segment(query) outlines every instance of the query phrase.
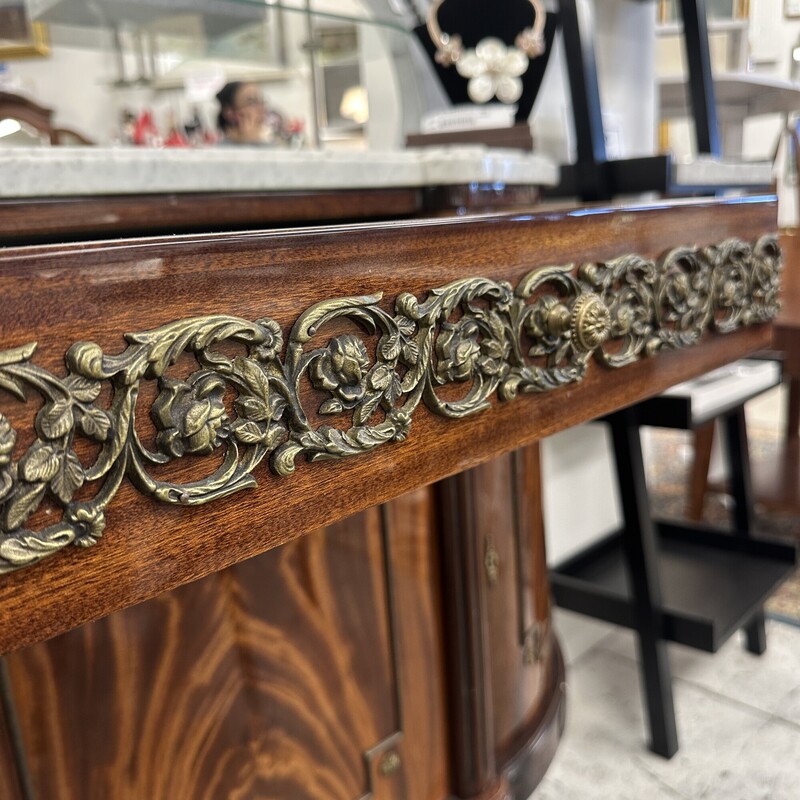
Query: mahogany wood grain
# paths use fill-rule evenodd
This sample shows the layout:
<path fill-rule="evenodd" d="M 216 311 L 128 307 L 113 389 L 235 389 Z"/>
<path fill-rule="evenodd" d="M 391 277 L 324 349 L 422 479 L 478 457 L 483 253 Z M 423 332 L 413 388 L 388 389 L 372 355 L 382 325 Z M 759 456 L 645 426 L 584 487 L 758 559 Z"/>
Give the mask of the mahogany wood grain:
<path fill-rule="evenodd" d="M 392 600 L 394 628 L 393 646 L 399 689 L 401 726 L 404 732 L 402 747 L 405 779 L 409 798 L 438 798 L 450 795 L 450 770 L 448 764 L 448 743 L 451 732 L 447 716 L 444 630 L 448 623 L 442 612 L 441 583 L 441 559 L 432 487 L 424 487 L 383 505 L 385 535 L 388 541 L 387 555 L 391 568 L 391 585 L 389 596 Z"/>
<path fill-rule="evenodd" d="M 516 740 L 510 742 L 505 750 L 498 753 L 498 758 L 503 767 L 503 775 L 507 782 L 512 800 L 527 800 L 544 775 L 555 755 L 557 747 L 565 728 L 566 712 L 566 677 L 564 661 L 557 640 L 553 637 L 544 660 L 544 670 L 548 680 L 542 691 L 542 700 L 532 713 L 525 727 L 518 731 Z"/>
<path fill-rule="evenodd" d="M 11 717 L 7 712 L 7 701 L 14 703 L 13 692 L 10 683 L 3 689 L 4 695 L 0 701 L 0 796 L 5 800 L 24 800 L 18 767 L 18 756 L 13 745 L 12 721 Z M 9 695 L 5 695 L 6 688 Z"/>
<path fill-rule="evenodd" d="M 476 468 L 442 480 L 436 488 L 443 567 L 442 578 L 443 612 L 449 623 L 445 631 L 446 668 L 448 677 L 448 717 L 451 723 L 450 760 L 452 767 L 452 791 L 456 798 L 493 797 L 498 778 L 492 726 L 493 717 L 487 611 L 485 599 L 485 582 L 481 549 L 483 542 L 477 515 L 480 502 L 476 496 L 479 476 Z"/>
<path fill-rule="evenodd" d="M 514 739 L 533 709 L 537 708 L 547 678 L 543 653 L 549 655 L 550 631 L 545 628 L 537 636 L 536 652 L 526 654 L 525 637 L 532 632 L 534 618 L 549 619 L 547 605 L 537 612 L 530 600 L 534 590 L 528 542 L 522 543 L 520 538 L 540 534 L 542 539 L 534 545 L 543 557 L 543 532 L 523 528 L 523 520 L 528 521 L 532 515 L 530 506 L 535 503 L 538 511 L 541 507 L 539 493 L 524 473 L 524 451 L 495 459 L 473 470 L 472 490 L 475 494 L 474 504 L 477 557 L 480 566 L 486 614 L 486 646 L 488 651 L 492 716 L 492 741 L 495 752 L 507 749 L 508 742 Z M 497 574 L 493 582 L 489 578 L 485 561 L 488 547 L 496 552 Z M 535 564 L 535 577 L 547 587 L 547 581 L 541 564 Z"/>
<path fill-rule="evenodd" d="M 402 218 L 420 215 L 426 204 L 423 190 L 414 188 L 278 192 L 230 192 L 40 198 L 0 200 L 0 245 L 7 245 L 75 241 L 117 237 L 236 230 L 329 222 Z"/>
<path fill-rule="evenodd" d="M 482 792 L 491 794 L 492 781 L 505 774 L 508 765 L 526 750 L 542 722 L 545 707 L 557 717 L 557 708 L 551 704 L 563 675 L 557 676 L 560 655 L 551 629 L 541 501 L 539 443 L 500 457 L 445 481 L 443 511 L 448 512 L 443 530 L 443 558 L 456 567 L 458 587 L 444 581 L 444 591 L 452 590 L 455 612 L 470 633 L 463 641 L 464 628 L 454 625 L 450 628 L 451 645 L 448 649 L 452 677 L 461 672 L 473 695 L 485 698 L 477 715 L 474 702 L 459 710 L 451 707 L 454 726 L 462 726 L 453 743 L 462 752 L 453 761 L 466 770 L 460 777 L 454 774 L 454 790 L 457 797 L 472 797 Z M 529 754 L 534 763 L 519 763 L 514 792 L 509 788 L 507 797 L 526 799 L 549 763 L 543 751 Z M 555 731 L 548 746 L 554 751 L 558 735 Z"/>
<path fill-rule="evenodd" d="M 452 792 L 455 798 L 526 800 L 550 762 L 563 726 L 562 701 L 563 663 L 549 624 L 549 603 L 543 533 L 538 465 L 538 444 L 519 452 L 505 455 L 438 483 L 437 490 L 443 560 L 442 587 L 446 625 L 445 633 L 451 729 Z M 526 656 L 525 635 L 534 621 L 542 621 L 536 651 Z M 521 548 L 520 536 L 529 540 Z"/>
<path fill-rule="evenodd" d="M 784 353 L 784 373 L 789 385 L 786 433 L 787 438 L 793 440 L 800 436 L 800 236 L 796 231 L 791 234 L 783 234 L 780 239 L 781 246 L 784 253 L 784 269 L 782 285 L 782 297 L 783 307 L 780 315 L 774 326 L 774 347 Z"/>
<path fill-rule="evenodd" d="M 8 657 L 37 797 L 64 800 L 216 800 L 225 796 L 242 800 L 443 800 L 448 794 L 437 563 L 430 490 L 422 489 L 381 508 L 372 509 L 202 580 Z M 380 765 L 389 752 L 400 755 L 399 770 L 384 776 Z"/>
<path fill-rule="evenodd" d="M 318 300 L 383 291 L 387 310 L 401 291 L 422 295 L 457 278 L 477 275 L 516 282 L 534 266 L 608 259 L 629 252 L 655 257 L 677 244 L 706 244 L 734 236 L 750 240 L 775 227 L 775 204 L 747 201 L 688 202 L 661 206 L 569 212 L 548 211 L 519 217 L 488 216 L 463 220 L 413 222 L 227 235 L 214 235 L 6 249 L 0 253 L 0 284 L 5 304 L 0 333 L 3 348 L 38 340 L 37 364 L 61 373 L 64 352 L 75 340 L 95 340 L 110 354 L 123 349 L 122 332 L 152 329 L 177 318 L 223 312 L 254 320 L 269 315 L 287 331 L 298 315 Z M 417 409 L 407 441 L 382 447 L 369 455 L 338 462 L 302 464 L 291 478 L 274 478 L 265 467 L 257 472 L 259 487 L 199 508 L 168 507 L 142 496 L 125 483 L 107 513 L 107 529 L 99 546 L 85 550 L 71 549 L 39 566 L 2 577 L 0 603 L 7 623 L 0 630 L 0 653 L 62 632 L 285 543 L 305 533 L 583 421 L 660 392 L 667 387 L 766 346 L 771 335 L 768 326 L 757 326 L 726 336 L 711 336 L 690 352 L 668 352 L 616 371 L 592 363 L 583 382 L 557 391 L 494 404 L 490 410 L 458 422 Z M 4 400 L 1 408 L 18 428 L 21 409 Z"/>

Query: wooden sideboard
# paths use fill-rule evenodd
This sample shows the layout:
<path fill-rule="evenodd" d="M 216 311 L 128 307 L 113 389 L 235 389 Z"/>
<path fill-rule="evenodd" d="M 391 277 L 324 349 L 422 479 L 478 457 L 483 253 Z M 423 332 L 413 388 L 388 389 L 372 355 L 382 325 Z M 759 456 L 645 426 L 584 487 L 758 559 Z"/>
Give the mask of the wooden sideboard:
<path fill-rule="evenodd" d="M 0 792 L 3 798 L 154 800 L 366 800 L 525 799 L 546 771 L 564 724 L 564 666 L 552 631 L 539 494 L 538 439 L 637 401 L 769 344 L 779 270 L 773 198 L 747 198 L 319 228 L 19 247 L 0 251 L 3 308 L 0 356 L 0 610 L 0 652 L 4 652 Z"/>

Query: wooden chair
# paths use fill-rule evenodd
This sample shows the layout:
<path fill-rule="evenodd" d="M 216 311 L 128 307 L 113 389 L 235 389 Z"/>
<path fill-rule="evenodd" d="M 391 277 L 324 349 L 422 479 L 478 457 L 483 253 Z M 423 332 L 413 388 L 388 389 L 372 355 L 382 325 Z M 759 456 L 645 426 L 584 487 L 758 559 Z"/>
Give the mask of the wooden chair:
<path fill-rule="evenodd" d="M 754 461 L 752 465 L 752 479 L 755 502 L 772 512 L 800 516 L 800 229 L 794 229 L 781 235 L 780 242 L 784 257 L 782 311 L 774 326 L 773 349 L 782 355 L 784 382 L 788 389 L 784 435 L 775 457 L 767 460 Z M 696 521 L 702 520 L 705 496 L 710 488 L 719 489 L 723 487 L 709 485 L 708 477 L 714 433 L 714 421 L 695 431 L 695 457 L 691 475 L 686 518 Z M 800 136 L 791 128 L 788 133 L 794 146 L 795 171 L 800 176 Z M 798 188 L 798 208 L 800 208 L 800 182 Z"/>
<path fill-rule="evenodd" d="M 10 118 L 15 119 L 31 127 L 37 131 L 53 145 L 75 144 L 92 145 L 92 141 L 73 129 L 61 127 L 54 127 L 52 122 L 53 110 L 38 104 L 26 97 L 16 94 L 5 92 L 0 92 L 0 119 Z"/>

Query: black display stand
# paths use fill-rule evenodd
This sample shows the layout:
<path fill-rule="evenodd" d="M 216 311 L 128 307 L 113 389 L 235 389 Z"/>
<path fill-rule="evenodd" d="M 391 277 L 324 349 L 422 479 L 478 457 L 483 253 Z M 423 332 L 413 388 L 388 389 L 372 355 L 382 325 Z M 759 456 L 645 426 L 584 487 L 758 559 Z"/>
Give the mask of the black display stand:
<path fill-rule="evenodd" d="M 576 162 L 562 165 L 559 184 L 543 193 L 551 197 L 577 197 L 584 201 L 605 201 L 619 195 L 655 192 L 665 195 L 687 195 L 687 188 L 674 184 L 671 156 L 667 154 L 628 159 L 609 160 L 606 152 L 596 60 L 591 32 L 582 30 L 576 0 L 558 0 L 558 13 L 549 12 L 545 29 L 547 49 L 543 56 L 533 60 L 523 79 L 523 91 L 516 117 L 518 123 L 526 123 L 539 91 L 557 28 L 561 28 L 570 89 L 576 145 Z M 694 123 L 697 154 L 721 157 L 721 147 L 707 29 L 706 0 L 679 0 L 683 26 L 691 110 Z M 533 20 L 531 6 L 526 0 L 449 0 L 440 7 L 439 18 L 442 31 L 461 34 L 465 47 L 474 47 L 480 39 L 493 34 L 510 45 L 517 34 Z M 435 62 L 435 48 L 423 23 L 414 30 L 435 67 L 441 83 L 453 103 L 469 103 L 465 81 L 453 67 L 445 68 Z M 706 195 L 741 187 L 731 184 L 724 186 L 692 186 L 689 193 Z"/>
<path fill-rule="evenodd" d="M 633 159 L 607 160 L 595 56 L 590 32 L 582 31 L 575 0 L 559 0 L 560 16 L 569 78 L 577 147 L 576 162 L 562 166 L 560 184 L 545 194 L 558 197 L 578 197 L 586 201 L 610 199 L 617 195 L 653 191 L 668 195 L 686 195 L 686 188 L 673 183 L 671 158 L 669 154 Z M 721 148 L 707 28 L 706 0 L 680 0 L 691 109 L 694 122 L 697 153 L 721 157 Z M 712 194 L 739 187 L 733 185 L 691 188 L 692 194 Z"/>
<path fill-rule="evenodd" d="M 640 441 L 640 426 L 647 424 L 682 427 L 672 422 L 692 417 L 682 405 L 690 400 L 660 397 L 661 413 L 665 402 L 673 401 L 674 415 L 652 414 L 647 402 L 623 410 L 605 419 L 611 428 L 624 527 L 555 568 L 550 575 L 553 597 L 558 606 L 636 630 L 642 664 L 643 685 L 651 733 L 650 749 L 665 757 L 671 757 L 678 749 L 666 640 L 713 653 L 737 630 L 745 629 L 748 650 L 759 655 L 766 647 L 762 606 L 768 596 L 795 569 L 796 547 L 751 537 L 753 506 L 742 404 L 721 415 L 727 430 L 727 458 L 735 507 L 733 534 L 702 526 L 652 521 Z"/>
<path fill-rule="evenodd" d="M 513 46 L 517 35 L 523 30 L 533 24 L 534 16 L 531 4 L 526 0 L 447 0 L 440 8 L 438 17 L 441 29 L 447 33 L 460 35 L 465 48 L 474 48 L 480 40 L 491 36 Z M 523 93 L 517 105 L 516 122 L 527 123 L 542 83 L 558 24 L 558 14 L 548 13 L 544 31 L 546 49 L 542 55 L 531 60 L 528 69 L 521 78 L 523 85 Z M 467 90 L 468 81 L 459 74 L 454 66 L 445 67 L 435 61 L 436 49 L 425 24 L 421 24 L 413 30 L 429 57 L 441 84 L 453 105 L 471 103 Z"/>

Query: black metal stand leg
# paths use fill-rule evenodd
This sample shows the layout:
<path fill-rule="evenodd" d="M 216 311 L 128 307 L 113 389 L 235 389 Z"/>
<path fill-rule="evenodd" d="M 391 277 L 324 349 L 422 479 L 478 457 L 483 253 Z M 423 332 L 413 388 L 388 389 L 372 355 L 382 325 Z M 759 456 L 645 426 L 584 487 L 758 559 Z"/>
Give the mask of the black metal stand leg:
<path fill-rule="evenodd" d="M 657 560 L 656 538 L 649 505 L 636 409 L 627 408 L 606 418 L 611 427 L 624 521 L 623 541 L 629 568 L 632 589 L 635 629 L 638 634 L 643 673 L 645 700 L 650 724 L 651 738 L 650 747 L 652 751 L 667 758 L 674 756 L 678 746 L 670 671 L 665 643 L 662 639 L 661 599 Z"/>
<path fill-rule="evenodd" d="M 732 497 L 734 501 L 733 521 L 738 536 L 750 537 L 754 529 L 754 502 L 752 489 L 744 407 L 741 406 L 725 416 L 726 449 Z M 744 628 L 748 651 L 760 655 L 766 650 L 765 622 L 763 609 L 759 609 Z"/>
<path fill-rule="evenodd" d="M 716 156 L 722 155 L 710 53 L 710 49 L 707 25 L 706 0 L 680 0 L 681 15 L 683 20 L 685 48 L 689 77 L 689 92 L 698 153 L 707 153 Z"/>

